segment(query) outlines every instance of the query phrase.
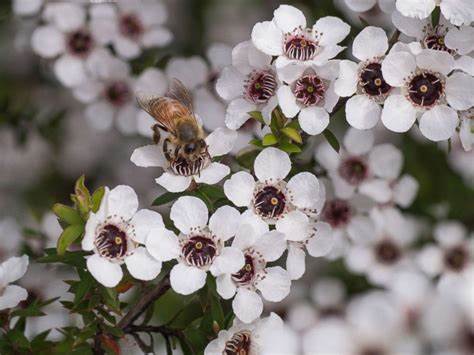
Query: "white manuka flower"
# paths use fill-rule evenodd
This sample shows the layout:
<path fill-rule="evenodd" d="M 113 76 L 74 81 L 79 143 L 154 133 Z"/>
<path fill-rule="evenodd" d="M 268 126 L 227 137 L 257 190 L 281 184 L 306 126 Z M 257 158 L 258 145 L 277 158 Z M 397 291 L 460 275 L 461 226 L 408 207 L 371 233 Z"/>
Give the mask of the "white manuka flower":
<path fill-rule="evenodd" d="M 181 233 L 178 237 L 172 232 L 164 228 L 155 229 L 152 236 L 147 240 L 147 248 L 152 256 L 160 260 L 178 259 L 178 264 L 173 267 L 170 274 L 171 287 L 178 293 L 188 295 L 202 288 L 205 284 L 208 270 L 215 276 L 224 273 L 236 273 L 245 265 L 244 256 L 241 250 L 235 247 L 227 247 L 223 244 L 236 234 L 240 221 L 240 214 L 234 207 L 226 206 L 218 208 L 212 216 L 208 218 L 208 210 L 204 202 L 198 198 L 189 196 L 182 196 L 174 203 L 171 209 L 170 218 Z"/>
<path fill-rule="evenodd" d="M 190 175 L 181 169 L 172 169 L 163 152 L 163 144 L 148 145 L 135 149 L 131 157 L 131 161 L 136 165 L 142 167 L 160 167 L 165 171 L 155 181 L 170 192 L 181 192 L 186 190 L 194 180 L 197 183 L 213 184 L 217 183 L 230 173 L 230 169 L 228 166 L 218 162 L 211 162 L 212 158 L 227 154 L 232 148 L 237 135 L 235 131 L 225 128 L 218 128 L 205 138 L 207 149 L 209 156 L 209 163 L 207 164 L 198 171 L 191 171 Z"/>
<path fill-rule="evenodd" d="M 459 112 L 460 123 L 459 130 L 459 138 L 462 146 L 465 151 L 471 151 L 472 147 L 474 143 L 474 107 L 467 110 Z"/>
<path fill-rule="evenodd" d="M 137 1 L 122 0 L 118 0 L 116 4 L 95 4 L 91 6 L 90 12 L 91 20 L 91 29 L 99 42 L 103 45 L 112 44 L 117 54 L 125 59 L 132 59 L 137 57 L 141 54 L 143 49 L 166 46 L 172 40 L 173 36 L 169 30 L 163 26 L 168 16 L 166 8 L 160 1 L 154 0 Z"/>
<path fill-rule="evenodd" d="M 356 241 L 356 244 L 350 248 L 345 258 L 345 262 L 349 269 L 357 273 L 364 273 L 373 284 L 386 286 L 389 283 L 395 273 L 399 271 L 402 266 L 408 264 L 409 258 L 407 254 L 409 245 L 416 239 L 416 230 L 413 224 L 408 220 L 395 208 L 385 208 L 380 210 L 376 208 L 371 211 L 371 216 L 375 223 L 376 230 L 372 237 Z"/>
<path fill-rule="evenodd" d="M 354 39 L 352 49 L 352 54 L 360 61 L 358 64 L 348 60 L 342 60 L 340 63 L 340 70 L 338 78 L 335 83 L 335 91 L 339 96 L 346 97 L 352 96 L 347 102 L 345 107 L 346 111 L 346 120 L 353 127 L 360 129 L 369 129 L 374 127 L 380 119 L 382 109 L 381 106 L 389 95 L 393 92 L 392 88 L 384 79 L 381 69 L 381 64 L 388 49 L 388 39 L 384 30 L 377 27 L 370 26 L 363 29 Z"/>
<path fill-rule="evenodd" d="M 456 221 L 446 221 L 436 225 L 433 232 L 434 238 L 437 244 L 428 244 L 421 250 L 417 258 L 418 263 L 423 271 L 434 278 L 441 275 L 441 279 L 452 278 L 454 275 L 463 273 L 474 265 L 474 239 L 469 234 L 465 227 L 460 223 Z"/>
<path fill-rule="evenodd" d="M 474 21 L 474 3 L 470 0 L 396 0 L 396 7 L 399 12 L 408 17 L 414 17 L 420 19 L 424 19 L 430 16 L 430 15 L 434 10 L 436 6 L 440 6 L 441 12 L 443 16 L 456 26 L 467 25 Z"/>
<path fill-rule="evenodd" d="M 339 71 L 339 62 L 334 60 L 327 63 L 321 66 L 314 66 L 308 67 L 300 65 L 295 65 L 291 71 L 284 74 L 285 78 L 280 78 L 288 84 L 280 87 L 277 92 L 278 101 L 281 108 L 286 117 L 294 117 L 298 114 L 298 121 L 302 130 L 311 135 L 317 135 L 324 131 L 329 124 L 329 115 L 333 110 L 340 97 L 335 93 L 334 83 Z"/>
<path fill-rule="evenodd" d="M 267 54 L 273 56 L 278 56 L 275 62 L 276 68 L 279 70 L 291 64 L 302 63 L 306 65 L 322 65 L 340 53 L 345 48 L 338 45 L 350 32 L 350 26 L 338 18 L 329 16 L 325 17 L 319 19 L 312 28 L 307 28 L 306 18 L 300 10 L 292 6 L 286 5 L 281 5 L 274 13 L 273 21 L 265 21 L 256 24 L 253 28 L 251 37 L 254 44 L 258 49 Z"/>
<path fill-rule="evenodd" d="M 242 224 L 232 243 L 232 247 L 237 248 L 242 251 L 246 262 L 241 269 L 236 272 L 228 272 L 220 271 L 216 275 L 217 292 L 225 299 L 229 299 L 235 296 L 232 305 L 235 315 L 243 322 L 250 323 L 259 317 L 263 310 L 263 299 L 273 302 L 279 302 L 289 294 L 291 282 L 289 273 L 280 266 L 267 267 L 267 263 L 278 260 L 286 249 L 285 235 L 275 230 L 269 232 L 267 224 L 262 224 L 267 228 L 264 234 L 261 225 L 256 228 L 249 224 Z"/>
<path fill-rule="evenodd" d="M 84 237 L 82 241 L 82 250 L 93 251 L 93 255 L 87 257 L 87 268 L 94 278 L 106 287 L 114 287 L 121 281 L 123 274 L 121 265 L 126 264 L 128 270 L 133 277 L 140 280 L 152 280 L 160 273 L 162 263 L 153 258 L 142 245 L 146 242 L 150 229 L 164 227 L 161 214 L 147 209 L 138 210 L 138 199 L 134 190 L 130 186 L 120 185 L 111 190 L 107 188 L 98 211 L 90 214 L 86 224 Z"/>
<path fill-rule="evenodd" d="M 453 70 L 455 65 L 453 57 L 448 52 L 426 49 L 416 55 L 404 50 L 390 52 L 382 63 L 382 73 L 387 83 L 392 86 L 400 88 L 400 94 L 392 94 L 386 99 L 382 116 L 382 121 L 387 128 L 396 132 L 407 132 L 419 117 L 419 130 L 427 138 L 433 141 L 447 140 L 454 134 L 459 121 L 457 111 L 467 110 L 474 105 L 474 77 L 461 72 L 455 72 L 448 77 Z"/>
<path fill-rule="evenodd" d="M 310 256 L 315 257 L 319 257 L 328 255 L 332 249 L 335 241 L 333 237 L 332 228 L 330 224 L 322 221 L 317 221 L 311 224 L 311 233 L 307 238 L 301 241 L 288 241 L 288 253 L 286 263 L 286 267 L 292 280 L 296 280 L 303 276 L 306 268 L 305 259 L 306 255 L 305 248 Z"/>
<path fill-rule="evenodd" d="M 343 140 L 344 149 L 338 154 L 327 142 L 321 143 L 316 152 L 316 160 L 326 169 L 333 184 L 336 196 L 340 198 L 350 198 L 357 192 L 369 197 L 378 203 L 383 204 L 393 202 L 403 206 L 409 206 L 416 195 L 418 184 L 411 176 L 405 175 L 398 180 L 403 164 L 403 155 L 393 144 L 385 144 L 373 145 L 374 138 L 373 131 L 350 128 L 346 133 Z"/>
<path fill-rule="evenodd" d="M 241 322 L 237 319 L 235 319 L 232 326 L 227 330 L 221 330 L 218 334 L 217 338 L 211 341 L 206 347 L 203 355 L 242 354 L 257 355 L 294 354 L 298 353 L 297 336 L 285 325 L 280 317 L 273 312 L 268 317 L 257 320 L 249 325 Z"/>
<path fill-rule="evenodd" d="M 131 75 L 130 67 L 128 63 L 106 52 L 91 56 L 88 65 L 90 75 L 88 80 L 73 89 L 74 96 L 79 100 L 87 104 L 84 115 L 89 125 L 95 129 L 101 131 L 110 130 L 114 123 L 122 134 L 134 134 L 137 130 L 137 116 L 140 110 L 137 106 L 135 98 L 135 85 L 134 80 Z"/>
<path fill-rule="evenodd" d="M 319 181 L 314 175 L 308 172 L 303 172 L 295 175 L 287 183 L 284 179 L 289 173 L 291 169 L 291 161 L 288 154 L 276 148 L 265 148 L 256 158 L 254 164 L 254 170 L 257 182 L 250 173 L 242 171 L 235 174 L 224 183 L 224 191 L 228 199 L 239 207 L 247 207 L 245 214 L 255 215 L 268 224 L 275 224 L 276 230 L 285 234 L 285 239 L 293 241 L 303 241 L 311 235 L 311 218 L 321 211 L 325 197 Z"/>
<path fill-rule="evenodd" d="M 43 5 L 44 1 L 45 0 L 13 0 L 13 5 L 12 3 L 13 11 L 16 15 L 23 16 L 29 16 L 36 15 L 41 9 Z"/>
<path fill-rule="evenodd" d="M 31 40 L 32 47 L 35 52 L 43 58 L 52 59 L 56 59 L 53 67 L 55 75 L 62 84 L 67 87 L 74 87 L 85 82 L 88 76 L 86 64 L 93 53 L 102 49 L 97 40 L 91 32 L 86 23 L 86 12 L 83 6 L 72 3 L 63 2 L 59 3 L 49 3 L 46 5 L 42 15 L 46 22 L 46 24 L 39 27 L 33 32 Z"/>
<path fill-rule="evenodd" d="M 0 310 L 2 310 L 14 307 L 19 303 L 27 299 L 28 295 L 27 291 L 22 287 L 15 285 L 9 285 L 24 276 L 27 270 L 29 260 L 27 255 L 23 255 L 22 257 L 12 257 L 0 264 Z"/>
<path fill-rule="evenodd" d="M 250 117 L 248 112 L 255 111 L 261 111 L 263 117 L 268 124 L 270 122 L 272 110 L 278 105 L 277 98 L 275 94 L 280 84 L 275 69 L 271 64 L 273 58 L 269 55 L 261 52 L 253 45 L 251 41 L 246 41 L 238 44 L 232 51 L 232 65 L 223 69 L 219 78 L 216 83 L 216 91 L 222 98 L 230 102 L 226 111 L 225 122 L 227 126 L 232 129 L 239 129 Z"/>

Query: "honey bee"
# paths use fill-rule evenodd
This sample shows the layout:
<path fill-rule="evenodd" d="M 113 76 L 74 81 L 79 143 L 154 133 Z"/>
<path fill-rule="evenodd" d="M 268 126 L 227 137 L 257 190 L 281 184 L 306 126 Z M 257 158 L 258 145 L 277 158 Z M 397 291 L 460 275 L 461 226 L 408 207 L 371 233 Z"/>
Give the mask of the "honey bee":
<path fill-rule="evenodd" d="M 187 176 L 198 174 L 210 164 L 211 160 L 205 140 L 205 134 L 193 111 L 192 101 L 189 92 L 179 80 L 173 78 L 167 93 L 163 96 L 147 96 L 138 94 L 137 99 L 140 107 L 153 117 L 157 123 L 152 126 L 153 134 L 153 138 L 156 144 L 159 144 L 161 136 L 160 129 L 169 133 L 163 142 L 163 152 L 173 172 L 178 175 Z"/>

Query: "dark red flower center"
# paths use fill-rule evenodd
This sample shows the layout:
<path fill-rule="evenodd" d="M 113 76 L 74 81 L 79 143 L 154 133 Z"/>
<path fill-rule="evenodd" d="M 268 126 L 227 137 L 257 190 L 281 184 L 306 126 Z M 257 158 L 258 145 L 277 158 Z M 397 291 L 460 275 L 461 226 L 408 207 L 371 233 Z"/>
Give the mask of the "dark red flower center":
<path fill-rule="evenodd" d="M 274 186 L 265 186 L 255 194 L 254 201 L 254 207 L 257 213 L 263 218 L 276 218 L 280 216 L 284 213 L 286 205 L 286 196 L 281 190 Z"/>
<path fill-rule="evenodd" d="M 312 59 L 316 54 L 318 50 L 318 44 L 315 40 L 310 37 L 309 29 L 305 30 L 299 29 L 292 34 L 288 34 L 285 36 L 285 40 L 283 48 L 286 56 L 290 59 L 304 61 Z"/>
<path fill-rule="evenodd" d="M 426 48 L 436 50 L 443 51 L 447 52 L 451 54 L 455 54 L 455 50 L 453 50 L 447 47 L 445 43 L 445 36 L 443 35 L 435 34 L 431 34 L 426 36 L 423 40 L 424 45 Z"/>
<path fill-rule="evenodd" d="M 309 74 L 302 77 L 297 80 L 294 85 L 293 92 L 297 100 L 306 106 L 311 106 L 315 105 L 319 103 L 323 100 L 325 96 L 326 88 L 324 83 L 318 76 L 313 74 Z"/>
<path fill-rule="evenodd" d="M 117 106 L 122 106 L 130 100 L 132 96 L 131 91 L 129 86 L 126 82 L 120 81 L 116 81 L 108 84 L 105 90 L 105 95 L 107 99 L 112 105 Z"/>
<path fill-rule="evenodd" d="M 444 261 L 446 266 L 452 270 L 457 271 L 461 271 L 467 263 L 468 259 L 468 254 L 466 250 L 463 246 L 456 246 L 447 250 L 444 255 Z"/>
<path fill-rule="evenodd" d="M 88 55 L 91 51 L 94 45 L 94 41 L 92 36 L 89 31 L 84 29 L 81 29 L 76 31 L 69 34 L 67 38 L 67 47 L 70 53 L 80 57 L 84 57 Z"/>
<path fill-rule="evenodd" d="M 412 103 L 419 106 L 425 107 L 429 107 L 435 105 L 440 99 L 444 92 L 444 87 L 443 83 L 440 78 L 436 75 L 432 73 L 428 72 L 423 72 L 423 73 L 416 75 L 410 82 L 408 86 L 408 96 Z"/>
<path fill-rule="evenodd" d="M 390 91 L 392 87 L 384 80 L 381 69 L 381 63 L 370 63 L 361 70 L 359 77 L 359 83 L 365 93 L 370 96 L 378 96 L 386 94 Z"/>
<path fill-rule="evenodd" d="M 253 279 L 255 275 L 255 268 L 254 261 L 251 255 L 246 254 L 245 257 L 245 263 L 244 265 L 238 272 L 231 275 L 233 281 L 239 285 L 246 285 L 250 283 Z"/>
<path fill-rule="evenodd" d="M 369 169 L 365 161 L 358 157 L 350 157 L 344 160 L 343 160 L 339 167 L 339 173 L 343 179 L 351 185 L 355 185 L 356 186 L 360 184 L 366 177 L 367 179 Z"/>
<path fill-rule="evenodd" d="M 96 248 L 99 254 L 103 257 L 111 259 L 119 259 L 123 258 L 126 254 L 128 249 L 128 241 L 127 234 L 117 226 L 110 224 L 103 226 L 94 243 Z"/>
<path fill-rule="evenodd" d="M 119 30 L 124 36 L 132 39 L 136 39 L 142 35 L 144 31 L 143 25 L 140 19 L 134 14 L 126 14 L 121 17 L 119 23 Z"/>
<path fill-rule="evenodd" d="M 192 236 L 186 243 L 182 248 L 182 252 L 187 263 L 194 266 L 199 267 L 207 266 L 212 263 L 216 256 L 217 252 L 217 247 L 215 242 L 210 238 L 206 236 Z"/>
<path fill-rule="evenodd" d="M 352 215 L 352 211 L 350 205 L 345 200 L 337 199 L 333 199 L 326 202 L 322 212 L 322 216 L 323 220 L 330 224 L 334 228 L 342 227 L 348 224 L 350 220 Z"/>
<path fill-rule="evenodd" d="M 277 86 L 275 75 L 272 71 L 268 70 L 264 71 L 256 71 L 251 73 L 245 83 L 244 88 L 244 95 L 247 100 L 254 103 L 259 104 L 266 103 L 275 93 Z"/>
<path fill-rule="evenodd" d="M 395 243 L 390 240 L 386 239 L 379 242 L 375 247 L 375 252 L 376 258 L 380 263 L 387 264 L 392 264 L 396 262 L 400 259 L 402 253 L 399 247 Z"/>

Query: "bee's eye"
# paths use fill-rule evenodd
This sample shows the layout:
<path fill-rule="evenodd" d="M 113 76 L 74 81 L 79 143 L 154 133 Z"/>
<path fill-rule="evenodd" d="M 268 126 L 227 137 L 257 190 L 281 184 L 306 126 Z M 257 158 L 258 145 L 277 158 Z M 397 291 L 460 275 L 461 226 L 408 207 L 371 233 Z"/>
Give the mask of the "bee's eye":
<path fill-rule="evenodd" d="M 195 143 L 189 143 L 184 146 L 184 152 L 188 154 L 192 153 L 196 150 L 197 146 Z"/>

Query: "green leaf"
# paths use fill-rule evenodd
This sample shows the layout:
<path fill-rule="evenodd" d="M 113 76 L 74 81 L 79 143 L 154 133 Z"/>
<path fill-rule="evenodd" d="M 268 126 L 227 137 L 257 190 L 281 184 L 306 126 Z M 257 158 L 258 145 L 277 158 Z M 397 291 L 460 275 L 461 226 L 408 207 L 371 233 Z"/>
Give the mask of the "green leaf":
<path fill-rule="evenodd" d="M 75 194 L 73 199 L 77 205 L 77 207 L 82 216 L 86 219 L 88 215 L 90 207 L 91 197 L 90 193 L 85 184 L 85 177 L 83 174 L 76 182 L 74 192 L 75 190 Z"/>
<path fill-rule="evenodd" d="M 218 199 L 225 198 L 226 196 L 221 186 L 211 185 L 201 184 L 203 185 L 200 185 L 198 190 L 203 193 L 210 198 L 214 199 Z"/>
<path fill-rule="evenodd" d="M 91 209 L 94 213 L 98 211 L 99 210 L 102 199 L 105 193 L 105 188 L 103 187 L 99 187 L 93 194 L 91 200 Z"/>
<path fill-rule="evenodd" d="M 251 117 L 263 124 L 265 124 L 265 122 L 263 118 L 262 113 L 259 111 L 252 111 L 247 113 L 251 116 L 249 117 Z"/>
<path fill-rule="evenodd" d="M 263 148 L 264 147 L 260 139 L 253 139 L 248 143 L 255 146 L 256 146 L 260 148 Z"/>
<path fill-rule="evenodd" d="M 177 199 L 181 196 L 184 196 L 184 193 L 178 193 L 166 192 L 154 200 L 152 204 L 154 206 L 158 206 L 166 204 L 173 201 Z"/>
<path fill-rule="evenodd" d="M 287 142 L 282 142 L 279 147 L 282 150 L 288 153 L 299 153 L 302 151 L 300 147 L 295 144 Z"/>
<path fill-rule="evenodd" d="M 44 250 L 47 255 L 37 259 L 37 262 L 42 263 L 58 263 L 56 262 L 62 263 L 76 267 L 85 268 L 86 266 L 85 256 L 91 254 L 88 252 L 80 251 L 70 252 L 66 251 L 63 255 L 59 255 L 56 248 L 49 248 Z"/>
<path fill-rule="evenodd" d="M 58 240 L 57 247 L 57 251 L 58 255 L 63 255 L 69 246 L 76 240 L 81 236 L 84 231 L 84 226 L 82 225 L 72 225 L 63 230 Z"/>
<path fill-rule="evenodd" d="M 71 207 L 58 203 L 56 203 L 53 207 L 52 209 L 55 215 L 63 221 L 67 223 L 69 225 L 76 225 L 83 224 L 83 220 L 80 215 L 76 210 Z"/>
<path fill-rule="evenodd" d="M 241 166 L 249 170 L 253 168 L 254 161 L 260 150 L 254 149 L 252 149 L 252 150 L 241 153 L 236 156 L 236 159 L 240 166 Z"/>
<path fill-rule="evenodd" d="M 322 132 L 324 136 L 333 149 L 337 152 L 339 152 L 340 148 L 340 145 L 337 139 L 333 133 L 328 129 L 326 129 Z"/>
<path fill-rule="evenodd" d="M 302 138 L 299 132 L 295 129 L 291 127 L 287 126 L 283 128 L 279 131 L 289 138 L 294 141 L 300 144 L 302 144 Z"/>
<path fill-rule="evenodd" d="M 273 134 L 269 133 L 270 134 L 267 134 L 263 137 L 262 142 L 263 146 L 270 146 L 275 144 L 278 142 L 278 138 Z"/>
<path fill-rule="evenodd" d="M 299 121 L 296 119 L 293 120 L 285 126 L 288 127 L 292 128 L 298 131 L 301 131 L 301 126 L 300 128 Z"/>

